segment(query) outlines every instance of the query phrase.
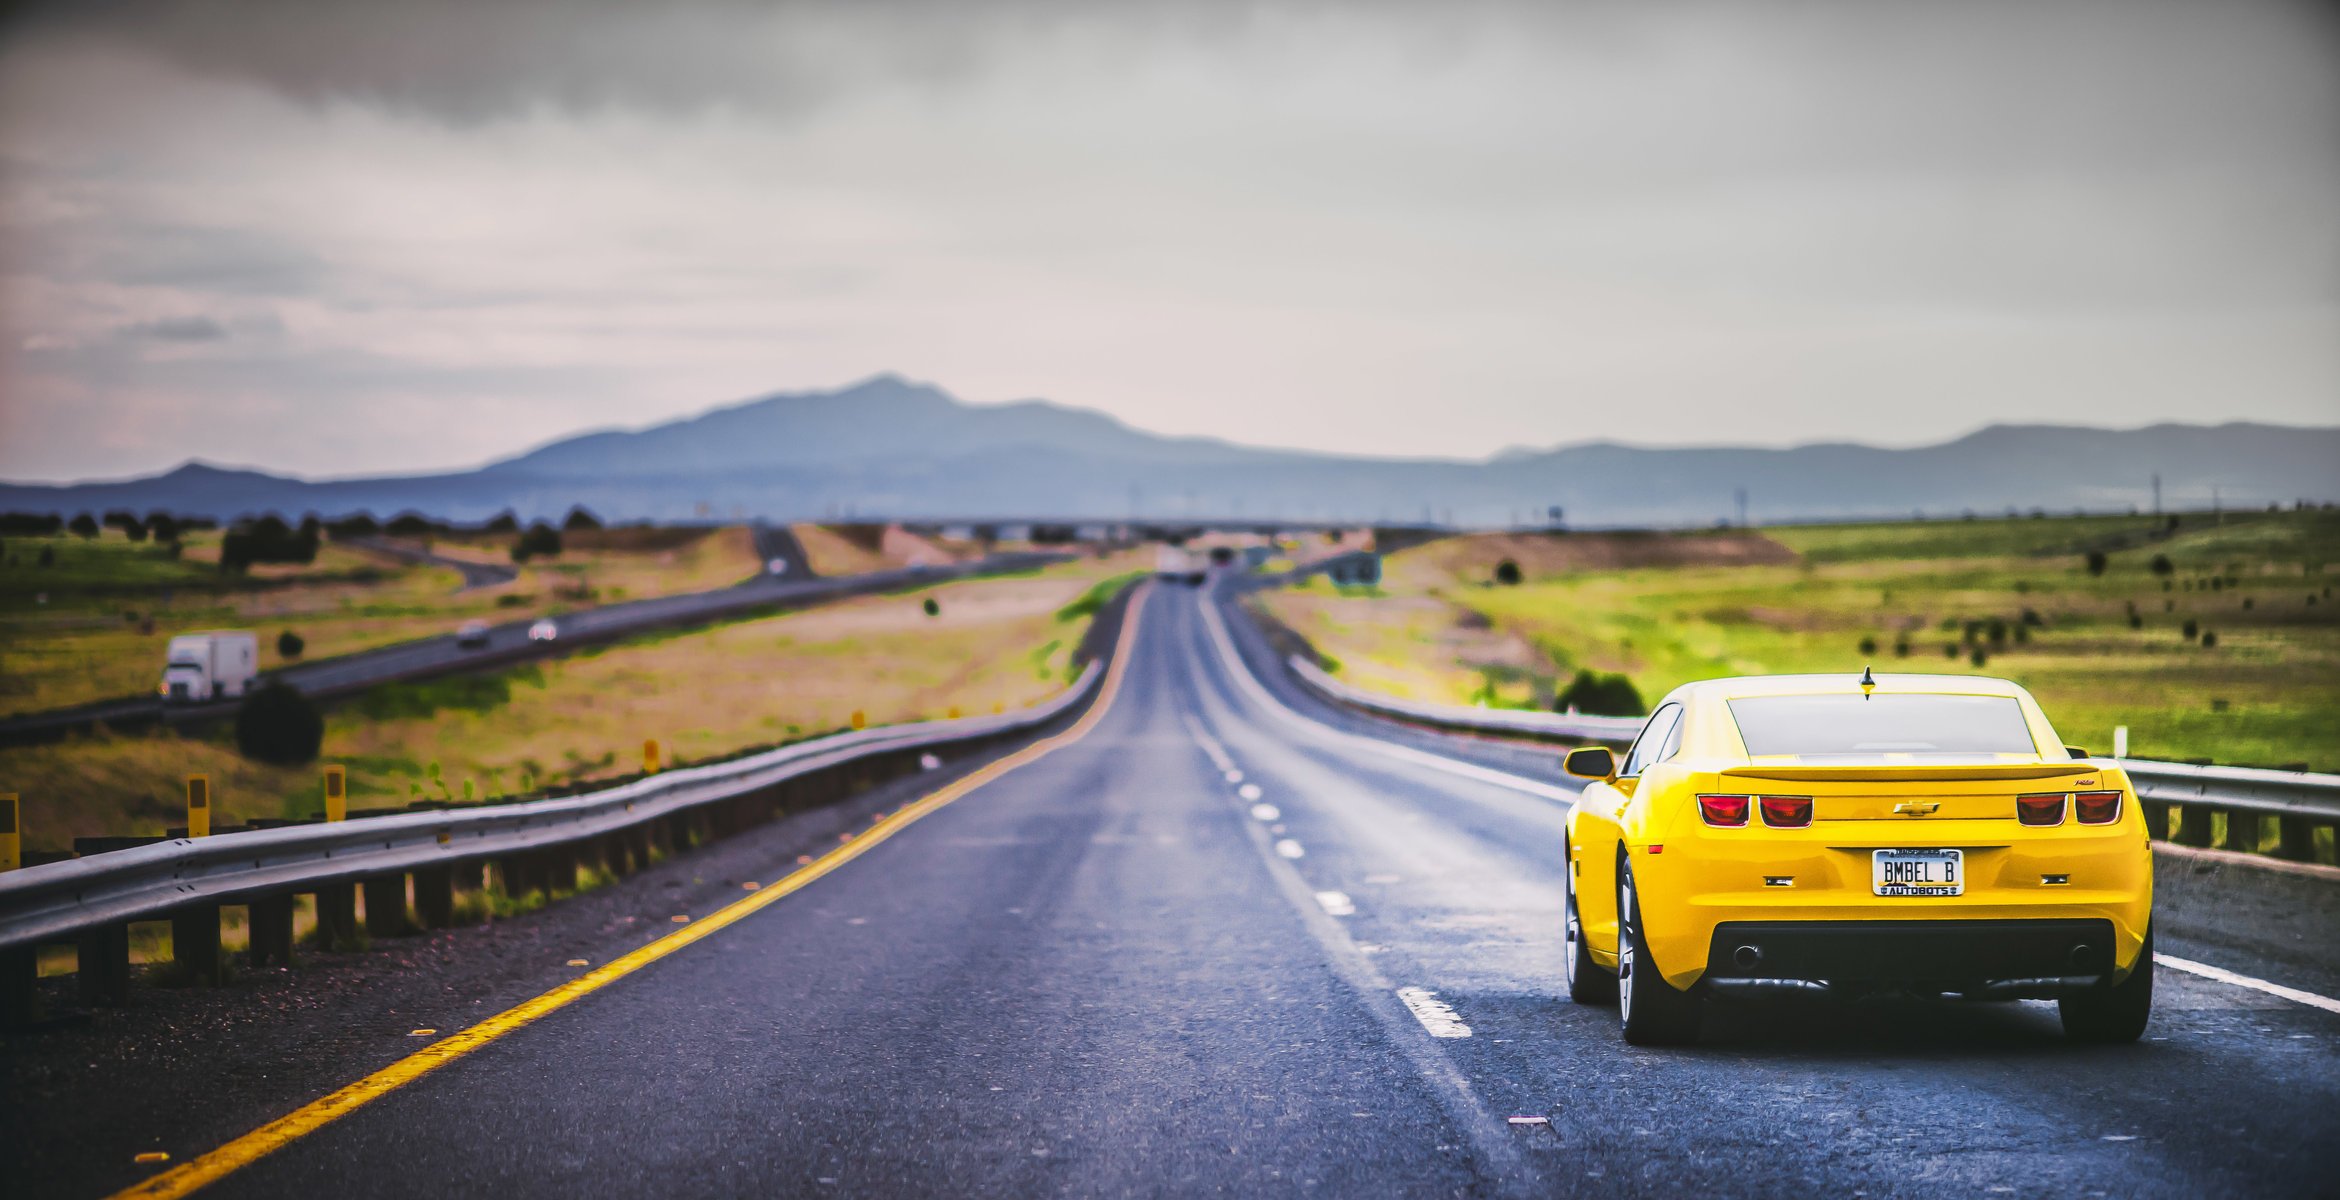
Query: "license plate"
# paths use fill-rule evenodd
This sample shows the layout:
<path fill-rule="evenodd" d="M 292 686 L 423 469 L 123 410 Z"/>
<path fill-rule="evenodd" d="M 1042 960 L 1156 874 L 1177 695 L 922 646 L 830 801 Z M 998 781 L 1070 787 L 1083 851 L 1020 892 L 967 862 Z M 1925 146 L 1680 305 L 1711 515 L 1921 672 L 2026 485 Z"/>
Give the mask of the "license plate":
<path fill-rule="evenodd" d="M 1954 896 L 1963 894 L 1963 851 L 1956 849 L 1881 849 L 1873 852 L 1873 886 L 1875 895 L 1893 897 Z"/>

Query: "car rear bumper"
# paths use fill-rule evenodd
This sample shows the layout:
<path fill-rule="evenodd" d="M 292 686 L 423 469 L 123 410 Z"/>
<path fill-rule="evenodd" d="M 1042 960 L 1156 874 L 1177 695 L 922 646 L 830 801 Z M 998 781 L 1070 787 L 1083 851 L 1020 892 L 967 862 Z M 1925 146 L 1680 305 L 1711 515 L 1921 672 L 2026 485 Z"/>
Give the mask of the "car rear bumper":
<path fill-rule="evenodd" d="M 1760 991 L 1783 984 L 1822 983 L 1838 987 L 1885 988 L 1991 995 L 2049 995 L 2098 982 L 2116 971 L 2118 943 L 2113 920 L 2102 918 L 1724 922 L 1713 929 L 1703 980 L 1716 991 Z"/>

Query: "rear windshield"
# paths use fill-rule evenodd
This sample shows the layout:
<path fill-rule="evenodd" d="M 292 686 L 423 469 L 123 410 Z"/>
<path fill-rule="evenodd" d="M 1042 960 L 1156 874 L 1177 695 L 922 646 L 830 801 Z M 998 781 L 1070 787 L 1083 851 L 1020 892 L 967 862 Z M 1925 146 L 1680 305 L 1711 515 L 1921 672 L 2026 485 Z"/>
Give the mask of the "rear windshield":
<path fill-rule="evenodd" d="M 2009 696 L 1905 695 L 1826 695 L 1751 697 L 1727 702 L 1751 756 L 1793 755 L 1798 756 L 1896 754 L 2038 754 L 2018 701 Z"/>

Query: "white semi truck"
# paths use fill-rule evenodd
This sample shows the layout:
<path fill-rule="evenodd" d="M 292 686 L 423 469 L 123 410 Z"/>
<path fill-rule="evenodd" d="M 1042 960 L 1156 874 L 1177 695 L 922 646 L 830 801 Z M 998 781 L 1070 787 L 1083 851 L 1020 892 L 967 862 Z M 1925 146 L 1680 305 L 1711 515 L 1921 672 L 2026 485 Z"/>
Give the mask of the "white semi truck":
<path fill-rule="evenodd" d="M 1164 543 L 1157 548 L 1157 576 L 1165 580 L 1199 586 L 1205 579 L 1204 561 L 1201 556 L 1181 546 Z"/>
<path fill-rule="evenodd" d="M 159 693 L 167 703 L 198 703 L 244 695 L 256 678 L 258 660 L 256 635 L 250 631 L 216 630 L 177 635 L 170 640 Z"/>

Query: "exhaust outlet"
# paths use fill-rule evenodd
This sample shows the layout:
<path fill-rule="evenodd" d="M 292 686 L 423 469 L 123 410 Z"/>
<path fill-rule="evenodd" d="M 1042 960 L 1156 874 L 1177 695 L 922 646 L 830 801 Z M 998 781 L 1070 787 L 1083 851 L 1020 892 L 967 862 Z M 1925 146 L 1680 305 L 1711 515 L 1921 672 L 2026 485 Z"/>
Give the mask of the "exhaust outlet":
<path fill-rule="evenodd" d="M 2083 942 L 2074 945 L 2070 951 L 2069 958 L 2071 965 L 2077 968 L 2082 968 L 2092 966 L 2095 960 L 2095 951 L 2090 944 Z"/>
<path fill-rule="evenodd" d="M 1758 966 L 1762 959 L 1762 952 L 1754 945 L 1741 945 L 1734 950 L 1732 960 L 1735 966 L 1742 970 L 1752 970 Z"/>

